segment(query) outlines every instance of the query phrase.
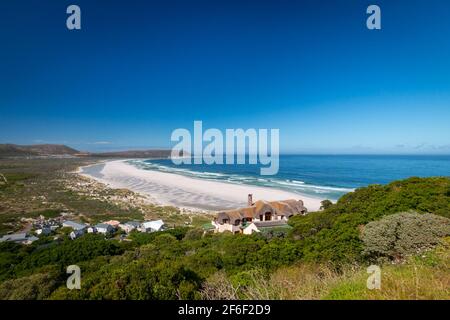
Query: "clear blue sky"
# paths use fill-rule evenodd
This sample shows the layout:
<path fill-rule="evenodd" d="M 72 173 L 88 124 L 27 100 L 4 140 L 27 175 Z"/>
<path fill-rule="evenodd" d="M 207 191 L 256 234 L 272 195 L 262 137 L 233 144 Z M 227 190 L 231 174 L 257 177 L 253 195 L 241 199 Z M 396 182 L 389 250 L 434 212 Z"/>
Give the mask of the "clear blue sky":
<path fill-rule="evenodd" d="M 362 0 L 298 1 L 231 0 L 85 1 L 14 0 L 0 2 L 0 143 L 64 143 L 83 150 L 98 150 L 149 147 L 171 147 L 170 133 L 178 127 L 191 128 L 194 120 L 203 120 L 205 127 L 228 128 L 280 128 L 282 152 L 324 153 L 450 153 L 450 2 L 446 0 L 416 1 L 366 1 Z M 82 9 L 82 31 L 66 30 L 66 6 L 77 3 Z M 378 4 L 382 11 L 382 31 L 370 31 L 365 27 L 368 4 Z"/>

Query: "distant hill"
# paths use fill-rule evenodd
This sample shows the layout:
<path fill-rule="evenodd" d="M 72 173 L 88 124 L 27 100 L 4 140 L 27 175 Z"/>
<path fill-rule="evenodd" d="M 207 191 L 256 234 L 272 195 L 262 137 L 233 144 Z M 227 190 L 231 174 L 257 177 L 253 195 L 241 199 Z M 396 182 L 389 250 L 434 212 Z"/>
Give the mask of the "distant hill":
<path fill-rule="evenodd" d="M 64 145 L 50 144 L 24 145 L 8 144 L 0 144 L 0 157 L 14 157 L 59 156 L 63 156 L 67 155 L 71 156 L 88 157 L 115 158 L 166 158 L 170 156 L 171 150 L 156 149 L 152 150 L 137 150 L 113 152 L 92 153 L 86 152 L 82 152 Z"/>
<path fill-rule="evenodd" d="M 136 150 L 126 151 L 112 152 L 94 153 L 90 153 L 89 156 L 97 157 L 114 158 L 166 158 L 170 156 L 171 154 L 171 150 L 158 150 L 154 149 L 156 150 Z"/>
<path fill-rule="evenodd" d="M 0 157 L 9 157 L 32 156 L 38 156 L 61 155 L 75 155 L 80 153 L 79 151 L 64 145 L 48 144 L 26 145 L 4 144 L 0 144 Z"/>

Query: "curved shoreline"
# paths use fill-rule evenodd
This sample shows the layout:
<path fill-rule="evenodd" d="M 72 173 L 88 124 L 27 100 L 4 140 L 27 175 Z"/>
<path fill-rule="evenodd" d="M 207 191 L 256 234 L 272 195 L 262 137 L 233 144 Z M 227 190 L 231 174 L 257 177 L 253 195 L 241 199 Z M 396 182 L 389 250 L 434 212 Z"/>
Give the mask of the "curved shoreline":
<path fill-rule="evenodd" d="M 213 211 L 230 209 L 247 206 L 247 194 L 252 193 L 254 201 L 259 200 L 271 200 L 302 199 L 309 211 L 315 211 L 319 209 L 321 199 L 272 188 L 249 185 L 242 185 L 194 178 L 176 174 L 157 171 L 139 169 L 124 162 L 128 160 L 114 160 L 78 168 L 78 174 L 92 178 L 113 188 L 125 188 L 146 195 L 154 204 L 167 205 L 204 211 Z"/>

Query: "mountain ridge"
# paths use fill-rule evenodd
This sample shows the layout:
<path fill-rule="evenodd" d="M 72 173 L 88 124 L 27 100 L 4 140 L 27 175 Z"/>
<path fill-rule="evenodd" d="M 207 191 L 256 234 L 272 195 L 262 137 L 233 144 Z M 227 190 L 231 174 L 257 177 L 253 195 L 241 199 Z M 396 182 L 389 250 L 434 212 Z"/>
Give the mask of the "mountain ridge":
<path fill-rule="evenodd" d="M 7 143 L 5 144 L 0 144 L 0 157 L 17 157 L 62 156 L 92 157 L 113 158 L 146 158 L 169 157 L 171 153 L 171 150 L 161 149 L 137 150 L 110 152 L 83 152 L 62 144 L 46 144 L 24 145 L 20 145 Z"/>

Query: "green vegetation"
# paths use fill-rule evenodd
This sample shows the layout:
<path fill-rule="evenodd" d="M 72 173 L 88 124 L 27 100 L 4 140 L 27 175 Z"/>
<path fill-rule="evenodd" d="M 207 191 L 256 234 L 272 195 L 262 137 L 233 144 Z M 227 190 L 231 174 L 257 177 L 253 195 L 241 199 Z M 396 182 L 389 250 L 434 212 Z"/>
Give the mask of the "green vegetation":
<path fill-rule="evenodd" d="M 365 188 L 361 188 L 340 198 L 338 202 L 327 209 L 304 216 L 293 217 L 289 223 L 293 227 L 292 236 L 302 242 L 302 251 L 305 260 L 312 261 L 360 262 L 364 260 L 362 255 L 363 245 L 361 238 L 361 232 L 365 224 L 391 214 L 413 210 L 419 213 L 431 213 L 450 218 L 450 178 L 411 178 L 405 180 L 393 182 L 385 186 L 379 185 L 373 185 Z"/>
<path fill-rule="evenodd" d="M 320 209 L 322 210 L 330 208 L 333 204 L 331 201 L 326 199 L 326 200 L 321 201 L 321 205 Z"/>
<path fill-rule="evenodd" d="M 12 193 L 18 189 L 19 188 L 24 186 L 24 182 L 25 180 L 33 178 L 35 176 L 32 174 L 24 173 L 20 172 L 16 173 L 2 173 L 0 170 L 0 191 L 5 192 Z"/>
<path fill-rule="evenodd" d="M 410 212 L 408 213 L 400 213 L 384 217 L 381 220 L 368 223 L 364 228 L 362 235 L 362 239 L 364 243 L 364 254 L 373 258 L 388 258 L 392 260 L 400 260 L 406 256 L 417 254 L 434 247 L 438 244 L 444 236 L 450 235 L 450 219 L 431 214 L 421 214 Z"/>
<path fill-rule="evenodd" d="M 57 217 L 61 212 L 68 212 L 73 214 L 72 219 L 94 224 L 108 220 L 117 220 L 122 221 L 152 219 L 163 219 L 170 227 L 188 224 L 199 226 L 211 220 L 210 216 L 203 214 L 181 214 L 177 208 L 166 206 L 158 206 L 147 203 L 135 193 L 124 189 L 111 189 L 74 173 L 79 166 L 91 164 L 99 160 L 84 158 L 69 158 L 59 159 L 49 158 L 41 159 L 35 158 L 33 159 L 0 159 L 0 213 L 0 235 L 10 232 L 27 229 L 27 222 L 21 219 L 26 218 L 37 218 L 41 214 L 47 218 Z M 7 184 L 2 177 L 6 178 Z"/>
<path fill-rule="evenodd" d="M 63 163 L 56 162 L 47 168 L 48 175 L 44 175 L 37 170 L 36 164 L 5 164 L 0 170 L 10 172 L 26 172 L 32 175 L 22 180 L 15 180 L 23 185 L 7 192 L 0 190 L 0 198 L 6 200 L 0 204 L 0 223 L 7 227 L 21 217 L 54 216 L 64 209 L 74 211 L 83 219 L 90 222 L 106 219 L 132 220 L 140 216 L 168 219 L 171 230 L 154 233 L 132 232 L 127 242 L 93 235 L 86 235 L 73 241 L 64 236 L 59 242 L 45 237 L 29 246 L 0 243 L 0 299 L 282 299 L 443 299 L 449 297 L 450 238 L 441 239 L 449 235 L 448 226 L 450 215 L 450 178 L 411 178 L 384 186 L 376 185 L 359 189 L 342 197 L 336 204 L 323 203 L 324 210 L 289 219 L 290 227 L 273 229 L 253 235 L 205 234 L 200 227 L 209 221 L 207 216 L 194 217 L 180 214 L 176 208 L 152 206 L 126 206 L 116 201 L 116 197 L 133 197 L 125 191 L 102 190 L 100 197 L 65 188 L 62 182 L 73 177 L 66 172 L 80 162 Z M 390 260 L 382 265 L 382 290 L 368 290 L 366 267 L 378 258 L 386 258 Z M 81 290 L 68 290 L 65 285 L 67 277 L 66 267 L 71 264 L 79 264 L 82 274 Z M 21 200 L 15 204 L 12 195 Z"/>

